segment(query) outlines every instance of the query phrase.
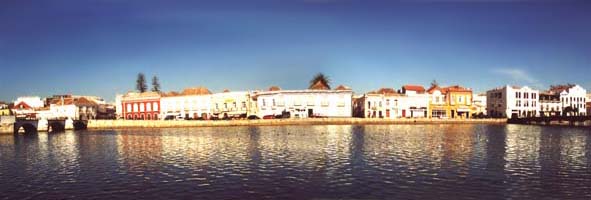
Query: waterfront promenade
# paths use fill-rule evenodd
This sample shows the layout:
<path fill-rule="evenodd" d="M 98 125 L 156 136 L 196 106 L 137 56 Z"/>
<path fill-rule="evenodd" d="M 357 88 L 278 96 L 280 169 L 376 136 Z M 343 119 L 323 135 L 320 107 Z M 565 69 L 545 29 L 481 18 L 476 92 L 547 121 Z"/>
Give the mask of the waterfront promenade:
<path fill-rule="evenodd" d="M 495 124 L 505 124 L 507 119 L 434 119 L 422 118 L 408 119 L 404 118 L 400 119 L 387 119 L 365 118 L 305 118 L 301 119 L 270 119 L 248 120 L 227 120 L 205 121 L 182 121 L 142 120 L 92 120 L 88 122 L 88 129 L 104 129 L 127 128 L 163 128 L 186 127 L 215 127 L 238 126 L 270 126 L 293 125 L 349 125 L 384 124 L 462 124 L 466 123 Z"/>

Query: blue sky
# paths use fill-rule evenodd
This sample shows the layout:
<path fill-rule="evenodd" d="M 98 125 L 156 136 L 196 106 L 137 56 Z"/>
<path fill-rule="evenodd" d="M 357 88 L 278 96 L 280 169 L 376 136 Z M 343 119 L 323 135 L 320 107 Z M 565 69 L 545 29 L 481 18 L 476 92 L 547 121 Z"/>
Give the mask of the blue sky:
<path fill-rule="evenodd" d="M 333 85 L 346 84 L 359 93 L 383 87 L 399 88 L 406 83 L 428 85 L 434 78 L 443 85 L 460 84 L 480 92 L 504 84 L 527 85 L 543 89 L 551 84 L 572 82 L 591 89 L 591 1 L 430 0 L 368 1 L 344 0 L 191 1 L 75 1 L 57 0 L 53 1 L 2 1 L 0 8 L 0 67 L 3 75 L 0 79 L 0 100 L 12 100 L 19 96 L 28 95 L 46 96 L 65 93 L 102 96 L 113 101 L 115 94 L 133 90 L 137 73 L 142 72 L 149 76 L 158 75 L 164 90 L 181 90 L 186 87 L 204 86 L 215 92 L 225 89 L 236 90 L 264 89 L 276 84 L 284 89 L 304 89 L 313 75 L 321 71 L 331 78 Z"/>

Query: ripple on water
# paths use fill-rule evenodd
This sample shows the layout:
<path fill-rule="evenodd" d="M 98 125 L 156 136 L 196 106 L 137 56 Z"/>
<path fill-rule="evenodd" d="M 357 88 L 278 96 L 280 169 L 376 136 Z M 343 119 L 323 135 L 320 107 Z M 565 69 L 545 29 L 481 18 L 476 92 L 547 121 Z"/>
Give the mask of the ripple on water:
<path fill-rule="evenodd" d="M 591 199 L 591 131 L 587 129 L 504 125 L 387 125 L 353 126 L 336 126 L 233 127 L 221 128 L 204 128 L 66 132 L 51 134 L 41 133 L 36 137 L 0 135 L 0 164 L 0 199 L 77 199 L 161 199 L 267 199 L 353 198 L 370 199 L 438 199 L 452 197 L 456 199 Z"/>

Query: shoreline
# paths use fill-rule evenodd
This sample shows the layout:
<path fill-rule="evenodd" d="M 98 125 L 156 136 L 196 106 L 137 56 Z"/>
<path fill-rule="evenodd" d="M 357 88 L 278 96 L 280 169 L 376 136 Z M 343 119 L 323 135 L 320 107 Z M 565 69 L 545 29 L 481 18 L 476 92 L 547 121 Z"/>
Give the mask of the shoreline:
<path fill-rule="evenodd" d="M 220 127 L 243 126 L 273 126 L 296 125 L 383 125 L 406 124 L 507 124 L 507 119 L 430 119 L 426 118 L 406 119 L 393 119 L 359 118 L 305 118 L 301 119 L 269 119 L 247 120 L 231 120 L 201 121 L 173 121 L 151 120 L 94 120 L 88 121 L 88 129 L 96 130 L 105 129 L 140 128 L 172 128 L 195 127 Z"/>

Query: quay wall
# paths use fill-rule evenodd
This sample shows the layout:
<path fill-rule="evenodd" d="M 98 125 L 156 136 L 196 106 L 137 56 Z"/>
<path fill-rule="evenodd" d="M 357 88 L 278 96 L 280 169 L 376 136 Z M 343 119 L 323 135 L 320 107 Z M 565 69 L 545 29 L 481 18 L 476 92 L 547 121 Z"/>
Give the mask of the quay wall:
<path fill-rule="evenodd" d="M 354 125 L 377 124 L 504 124 L 508 121 L 505 119 L 429 119 L 425 118 L 409 119 L 385 119 L 351 118 L 308 118 L 304 119 L 270 119 L 248 120 L 228 120 L 206 121 L 174 121 L 152 120 L 92 120 L 88 121 L 88 129 L 105 129 L 128 128 L 162 128 L 185 127 L 215 127 L 238 126 L 267 126 L 290 125 Z"/>

